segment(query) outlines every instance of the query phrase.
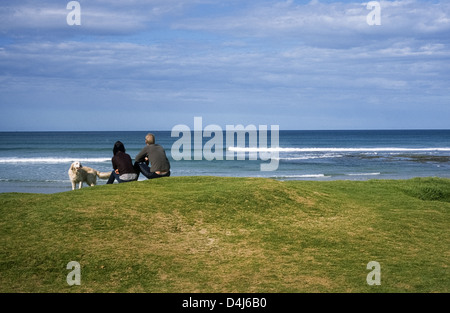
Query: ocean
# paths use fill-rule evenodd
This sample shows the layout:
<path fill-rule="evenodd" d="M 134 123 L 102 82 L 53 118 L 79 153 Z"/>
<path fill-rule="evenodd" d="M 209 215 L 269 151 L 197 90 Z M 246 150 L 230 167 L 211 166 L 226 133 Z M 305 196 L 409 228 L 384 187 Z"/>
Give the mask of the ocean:
<path fill-rule="evenodd" d="M 270 128 L 267 143 L 269 150 L 276 153 L 269 159 L 263 157 L 261 146 L 251 146 L 249 134 L 242 146 L 229 146 L 224 134 L 222 146 L 216 145 L 211 151 L 217 156 L 223 155 L 223 161 L 219 156 L 209 161 L 204 154 L 200 161 L 194 154 L 214 137 L 196 137 L 201 139 L 200 146 L 193 143 L 189 148 L 186 144 L 182 149 L 175 150 L 172 157 L 172 147 L 181 141 L 181 137 L 171 137 L 171 131 L 155 131 L 156 141 L 165 148 L 171 164 L 172 176 L 206 176 L 262 177 L 279 180 L 317 180 L 321 181 L 336 180 L 403 179 L 418 177 L 443 177 L 450 178 L 450 130 L 382 130 L 322 131 L 279 131 L 279 146 L 271 146 Z M 83 164 L 103 172 L 112 171 L 111 161 L 113 144 L 118 140 L 123 142 L 128 153 L 133 158 L 145 144 L 144 139 L 147 132 L 133 131 L 126 132 L 110 131 L 108 132 L 0 132 L 0 192 L 51 193 L 71 191 L 71 184 L 67 172 L 72 161 L 79 161 Z M 268 171 L 261 171 L 261 165 L 276 161 L 276 170 Z M 180 151 L 188 151 L 192 148 L 191 159 L 179 159 Z M 238 160 L 238 152 L 244 154 L 245 160 Z M 98 179 L 98 185 L 106 184 L 106 180 Z M 236 156 L 231 160 L 226 158 L 227 154 Z M 146 179 L 141 175 L 140 180 Z M 191 139 L 196 138 L 193 133 Z"/>

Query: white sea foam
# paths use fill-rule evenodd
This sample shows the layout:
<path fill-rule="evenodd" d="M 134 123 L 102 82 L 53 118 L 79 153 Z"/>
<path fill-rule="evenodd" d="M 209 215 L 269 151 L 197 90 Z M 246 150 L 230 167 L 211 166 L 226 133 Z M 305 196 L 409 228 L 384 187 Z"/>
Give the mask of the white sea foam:
<path fill-rule="evenodd" d="M 68 179 L 47 179 L 43 180 L 39 179 L 6 179 L 0 178 L 0 182 L 7 182 L 26 183 L 34 183 L 38 182 L 55 183 L 70 183 L 70 180 Z"/>
<path fill-rule="evenodd" d="M 111 160 L 110 158 L 53 158 L 49 157 L 27 158 L 20 158 L 12 157 L 10 158 L 0 158 L 0 164 L 13 164 L 17 163 L 40 164 L 61 164 L 65 163 L 69 164 L 76 161 L 87 163 L 100 163 L 107 162 Z"/>
<path fill-rule="evenodd" d="M 423 148 L 411 148 L 389 147 L 365 148 L 346 148 L 328 147 L 294 148 L 293 147 L 289 148 L 273 147 L 275 148 L 261 147 L 228 147 L 228 151 L 241 152 L 450 152 L 450 147 Z"/>
<path fill-rule="evenodd" d="M 340 154 L 326 153 L 327 154 L 319 155 L 307 155 L 296 157 L 285 157 L 273 158 L 276 160 L 284 160 L 288 161 L 293 160 L 305 160 L 316 159 L 335 158 L 340 158 L 344 156 L 345 155 Z"/>
<path fill-rule="evenodd" d="M 281 177 L 286 178 L 317 178 L 326 177 L 330 177 L 332 176 L 327 176 L 324 174 L 305 174 L 301 175 L 284 175 Z"/>
<path fill-rule="evenodd" d="M 352 176 L 372 176 L 381 175 L 381 173 L 379 172 L 375 172 L 377 173 L 353 173 L 347 174 L 345 175 Z"/>

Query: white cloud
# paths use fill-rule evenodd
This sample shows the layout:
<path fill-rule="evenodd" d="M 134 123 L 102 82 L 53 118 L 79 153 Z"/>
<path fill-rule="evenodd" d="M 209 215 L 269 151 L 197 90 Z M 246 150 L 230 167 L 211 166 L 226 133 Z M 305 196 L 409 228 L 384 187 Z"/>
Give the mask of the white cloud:
<path fill-rule="evenodd" d="M 350 3 L 321 3 L 317 1 L 307 4 L 297 5 L 292 2 L 285 3 L 275 2 L 271 5 L 265 4 L 261 5 L 255 3 L 251 8 L 231 16 L 229 15 L 218 18 L 211 19 L 207 17 L 181 20 L 174 26 L 180 29 L 197 30 L 213 32 L 224 32 L 239 37 L 269 37 L 277 36 L 291 40 L 295 38 L 308 44 L 332 45 L 340 45 L 343 39 L 348 44 L 354 44 L 358 41 L 363 42 L 372 38 L 378 39 L 425 36 L 435 34 L 442 40 L 448 42 L 450 30 L 450 3 L 440 2 L 436 4 L 412 0 L 410 1 L 380 1 L 382 10 L 381 14 L 382 26 L 369 26 L 365 18 L 370 12 L 363 3 L 354 2 Z"/>
<path fill-rule="evenodd" d="M 312 1 L 306 4 L 297 4 L 293 1 L 237 1 L 193 0 L 189 1 L 175 0 L 131 0 L 127 1 L 111 0 L 81 1 L 82 25 L 76 31 L 85 35 L 113 35 L 134 34 L 154 28 L 161 28 L 224 34 L 231 36 L 233 41 L 248 37 L 270 38 L 275 36 L 291 40 L 297 39 L 305 43 L 322 46 L 337 46 L 350 45 L 368 40 L 404 37 L 424 37 L 435 36 L 440 40 L 448 42 L 450 30 L 450 3 L 442 1 L 436 3 L 414 0 L 380 1 L 382 26 L 368 26 L 365 18 L 370 11 L 366 7 L 365 2 L 328 2 Z M 74 31 L 66 26 L 67 5 L 58 1 L 7 1 L 0 3 L 0 32 L 6 34 L 35 35 L 40 30 L 46 30 L 50 39 L 53 33 L 57 38 L 63 35 L 72 35 Z M 214 8 L 214 14 L 202 13 L 204 4 Z M 229 9 L 222 12 L 223 6 Z"/>
<path fill-rule="evenodd" d="M 77 103 L 86 108 L 123 110 L 124 102 L 128 111 L 138 109 L 181 114 L 197 113 L 221 116 L 265 116 L 270 119 L 322 116 L 350 111 L 359 116 L 368 110 L 388 110 L 392 107 L 405 108 L 413 103 L 417 109 L 424 102 L 431 115 L 438 110 L 445 113 L 443 103 L 448 103 L 450 92 L 450 45 L 448 33 L 449 3 L 426 4 L 418 1 L 382 1 L 382 26 L 368 26 L 365 17 L 369 11 L 361 3 L 323 3 L 317 0 L 301 6 L 292 1 L 230 1 L 222 12 L 217 0 L 176 1 L 99 0 L 82 2 L 82 28 L 74 29 L 65 25 L 66 9 L 56 9 L 55 2 L 44 2 L 40 8 L 23 1 L 5 1 L 11 5 L 0 5 L 0 31 L 6 39 L 0 46 L 1 107 L 6 110 L 11 103 L 25 107 L 38 103 L 44 108 L 71 108 Z"/>
<path fill-rule="evenodd" d="M 147 27 L 150 22 L 162 22 L 164 17 L 179 14 L 188 6 L 201 1 L 141 0 L 139 1 L 92 0 L 90 1 L 79 1 L 81 6 L 81 25 L 77 29 L 78 33 L 93 35 L 112 34 L 130 34 L 141 31 Z M 22 0 L 12 1 L 4 0 L 0 5 L 0 32 L 7 34 L 33 37 L 40 31 L 44 30 L 52 32 L 47 37 L 55 36 L 60 39 L 61 34 L 68 35 L 72 29 L 67 26 L 66 17 L 70 11 L 65 7 L 69 1 L 64 2 L 52 0 L 42 1 L 30 1 Z"/>

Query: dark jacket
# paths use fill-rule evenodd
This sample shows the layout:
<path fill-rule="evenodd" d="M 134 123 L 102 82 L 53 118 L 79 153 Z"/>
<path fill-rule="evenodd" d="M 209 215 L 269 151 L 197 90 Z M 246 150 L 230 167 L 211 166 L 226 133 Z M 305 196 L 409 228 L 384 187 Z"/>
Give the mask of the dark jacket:
<path fill-rule="evenodd" d="M 130 173 L 135 173 L 134 167 L 133 166 L 131 157 L 128 154 L 121 151 L 118 151 L 114 157 L 113 155 L 112 162 L 113 168 L 114 170 L 118 169 L 120 175 Z"/>

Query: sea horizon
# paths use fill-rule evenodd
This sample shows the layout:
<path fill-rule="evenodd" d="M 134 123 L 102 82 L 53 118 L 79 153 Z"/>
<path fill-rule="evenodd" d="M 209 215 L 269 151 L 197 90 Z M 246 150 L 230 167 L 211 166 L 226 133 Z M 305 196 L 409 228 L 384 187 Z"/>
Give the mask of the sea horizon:
<path fill-rule="evenodd" d="M 312 131 L 316 132 L 341 131 L 446 131 L 450 130 L 450 128 L 364 128 L 356 129 L 358 128 L 340 129 L 284 129 L 280 128 L 279 131 L 298 131 L 305 132 Z M 129 130 L 119 130 L 114 130 L 0 130 L 0 133 L 45 133 L 60 132 L 62 133 L 73 132 L 77 133 L 90 132 L 145 132 L 149 133 L 154 132 L 171 132 L 173 129 L 165 129 Z"/>

